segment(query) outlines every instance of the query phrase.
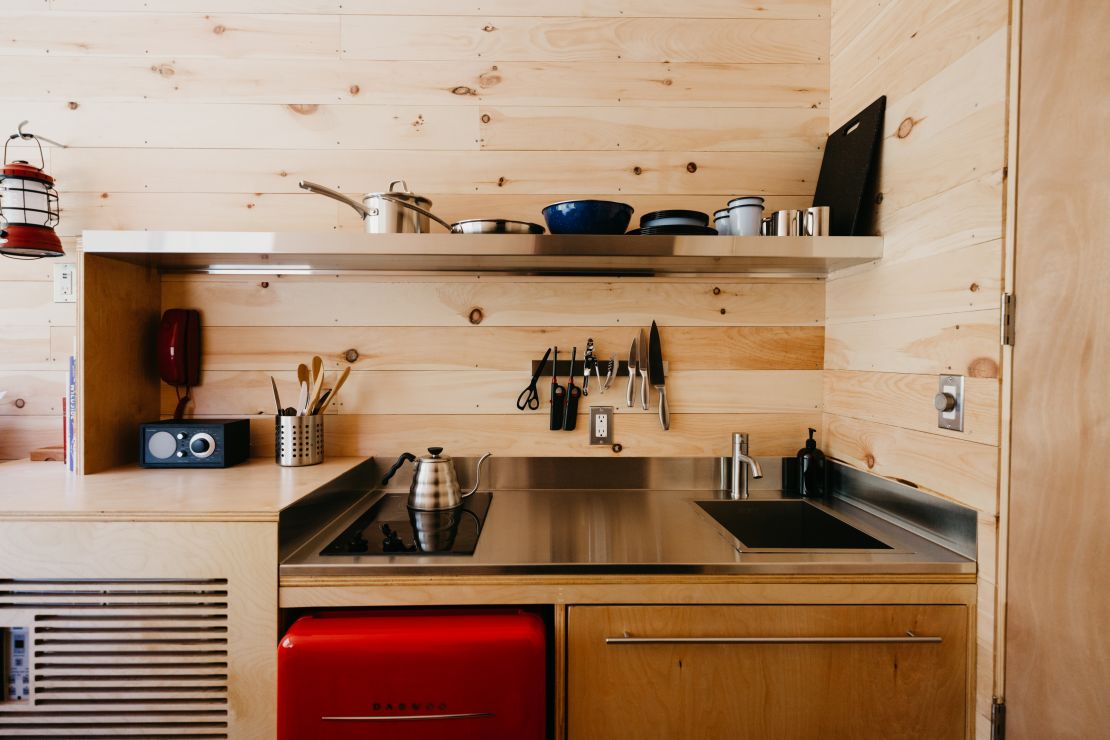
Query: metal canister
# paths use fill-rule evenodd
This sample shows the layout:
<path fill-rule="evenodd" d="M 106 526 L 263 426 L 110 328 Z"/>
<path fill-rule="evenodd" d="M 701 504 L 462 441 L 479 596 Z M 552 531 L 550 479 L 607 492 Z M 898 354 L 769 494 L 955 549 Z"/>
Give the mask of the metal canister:
<path fill-rule="evenodd" d="M 324 415 L 288 416 L 284 415 L 275 417 L 275 461 L 282 466 L 292 467 L 314 465 L 324 462 Z"/>

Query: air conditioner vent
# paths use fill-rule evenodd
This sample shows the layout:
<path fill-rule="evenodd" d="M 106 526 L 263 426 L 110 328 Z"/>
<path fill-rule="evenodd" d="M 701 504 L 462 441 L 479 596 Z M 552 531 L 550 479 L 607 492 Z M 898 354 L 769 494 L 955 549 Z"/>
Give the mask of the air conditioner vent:
<path fill-rule="evenodd" d="M 226 738 L 228 725 L 228 584 L 226 579 L 0 579 L 0 625 L 29 626 L 30 700 L 0 702 L 0 738 Z"/>

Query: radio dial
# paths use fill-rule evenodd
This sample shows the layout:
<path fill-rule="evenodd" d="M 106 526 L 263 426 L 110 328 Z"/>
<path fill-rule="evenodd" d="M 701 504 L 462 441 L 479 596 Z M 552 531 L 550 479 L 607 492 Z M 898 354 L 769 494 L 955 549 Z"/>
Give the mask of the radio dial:
<path fill-rule="evenodd" d="M 211 435 L 205 432 L 201 432 L 192 436 L 189 443 L 189 449 L 194 457 L 202 459 L 209 457 L 215 452 L 215 441 Z"/>

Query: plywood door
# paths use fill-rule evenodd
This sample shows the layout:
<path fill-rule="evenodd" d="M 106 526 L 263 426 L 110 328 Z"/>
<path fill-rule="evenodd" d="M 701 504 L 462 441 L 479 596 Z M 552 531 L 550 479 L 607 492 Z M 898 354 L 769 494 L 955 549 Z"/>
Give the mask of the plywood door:
<path fill-rule="evenodd" d="M 1106 249 L 1110 223 L 1110 149 L 1098 133 L 1110 128 L 1110 51 L 1105 38 L 1110 26 L 1110 5 L 1096 0 L 1067 0 L 1055 3 L 1025 3 L 1023 10 L 1017 176 L 1015 292 L 1019 303 L 1014 357 L 1005 687 L 1008 738 L 1084 738 L 1105 736 L 1110 722 L 1110 641 L 1110 594 L 1105 566 L 1110 560 L 1110 508 L 1107 504 L 1106 450 L 1110 449 L 1110 398 L 1106 393 L 1107 368 L 1110 364 L 1110 252 Z"/>
<path fill-rule="evenodd" d="M 895 738 L 962 738 L 968 736 L 967 606 L 811 606 L 665 606 L 571 607 L 569 617 L 568 658 L 568 727 L 571 740 L 590 738 Z M 774 643 L 692 644 L 686 643 L 608 644 L 607 637 L 685 638 L 690 637 L 735 638 L 905 637 L 909 634 L 941 638 L 939 643 Z"/>

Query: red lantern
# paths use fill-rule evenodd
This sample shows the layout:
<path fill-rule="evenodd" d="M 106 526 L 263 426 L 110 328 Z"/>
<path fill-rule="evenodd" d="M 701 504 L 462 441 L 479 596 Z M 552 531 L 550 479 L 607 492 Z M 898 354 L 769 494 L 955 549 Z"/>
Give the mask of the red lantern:
<path fill-rule="evenodd" d="M 65 255 L 61 243 L 53 228 L 59 221 L 58 194 L 54 187 L 54 179 L 43 171 L 45 164 L 41 144 L 34 135 L 18 133 L 11 136 L 4 146 L 4 164 L 0 172 L 0 254 L 20 258 L 58 257 Z M 8 143 L 14 138 L 33 139 L 38 145 L 42 166 L 36 167 L 23 160 L 8 162 L 7 155 Z"/>

